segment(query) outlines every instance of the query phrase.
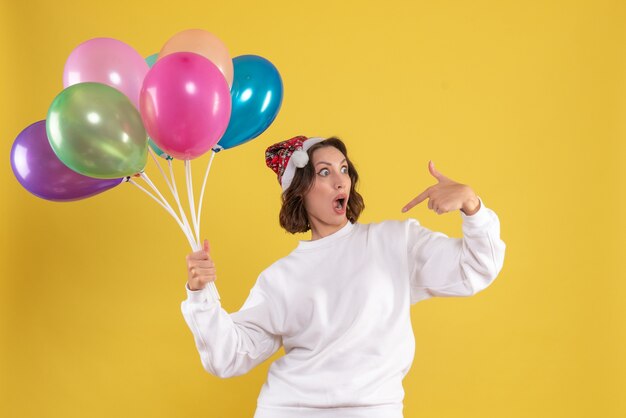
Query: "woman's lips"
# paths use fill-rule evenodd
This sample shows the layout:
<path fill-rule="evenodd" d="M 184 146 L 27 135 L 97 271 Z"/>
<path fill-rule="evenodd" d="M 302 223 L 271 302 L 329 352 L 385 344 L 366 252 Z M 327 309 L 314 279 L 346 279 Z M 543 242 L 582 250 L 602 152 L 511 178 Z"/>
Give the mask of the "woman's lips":
<path fill-rule="evenodd" d="M 343 196 L 340 196 L 336 198 L 332 201 L 333 209 L 337 214 L 345 214 L 347 205 L 347 197 Z M 339 206 L 339 201 L 341 204 L 340 208 Z"/>

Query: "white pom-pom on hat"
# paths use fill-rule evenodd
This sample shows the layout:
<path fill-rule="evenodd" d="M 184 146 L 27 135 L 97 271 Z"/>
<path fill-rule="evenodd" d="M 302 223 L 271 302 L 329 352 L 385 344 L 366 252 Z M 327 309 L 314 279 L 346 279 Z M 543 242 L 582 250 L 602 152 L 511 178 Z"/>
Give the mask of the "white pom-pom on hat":
<path fill-rule="evenodd" d="M 293 152 L 291 156 L 291 160 L 295 166 L 295 167 L 300 168 L 302 168 L 306 166 L 309 160 L 309 157 L 307 152 L 301 149 Z"/>
<path fill-rule="evenodd" d="M 309 160 L 308 154 L 307 150 L 315 144 L 327 139 L 322 137 L 313 137 L 305 139 L 302 144 L 302 149 L 294 151 L 289 159 L 287 166 L 281 180 L 281 184 L 283 192 L 289 187 L 292 181 L 295 174 L 296 168 L 303 168 L 307 164 Z M 304 162 L 305 163 L 301 166 L 296 165 L 296 160 L 300 163 Z M 298 156 L 304 154 L 304 157 Z"/>

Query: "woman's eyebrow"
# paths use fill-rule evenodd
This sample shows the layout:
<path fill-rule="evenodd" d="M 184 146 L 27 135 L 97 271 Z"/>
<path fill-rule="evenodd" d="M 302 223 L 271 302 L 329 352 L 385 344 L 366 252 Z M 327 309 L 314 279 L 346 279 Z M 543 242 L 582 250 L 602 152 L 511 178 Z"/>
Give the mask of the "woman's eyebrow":
<path fill-rule="evenodd" d="M 324 161 L 320 161 L 315 164 L 317 166 L 319 164 L 326 164 L 330 166 L 331 166 L 333 165 L 329 163 Z M 341 164 L 345 162 L 346 162 L 346 161 L 345 157 L 339 164 Z"/>

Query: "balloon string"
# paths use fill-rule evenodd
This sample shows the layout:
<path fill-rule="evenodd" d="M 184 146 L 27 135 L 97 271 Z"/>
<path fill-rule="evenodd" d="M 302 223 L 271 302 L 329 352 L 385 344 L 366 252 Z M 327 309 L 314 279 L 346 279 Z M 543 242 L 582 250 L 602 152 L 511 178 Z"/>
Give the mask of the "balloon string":
<path fill-rule="evenodd" d="M 191 164 L 190 160 L 185 160 L 186 180 L 188 192 L 189 206 L 196 234 L 197 239 L 198 247 L 196 251 L 201 249 L 202 247 L 200 243 L 199 225 L 195 211 L 195 207 L 192 181 Z M 210 291 L 215 299 L 219 300 L 220 296 L 214 282 L 210 282 L 208 286 L 209 291 Z"/>
<path fill-rule="evenodd" d="M 197 214 L 198 216 L 198 230 L 200 229 L 201 219 L 201 212 L 205 188 L 209 172 L 214 158 L 216 154 L 215 150 L 213 150 L 205 174 L 202 187 L 201 190 L 200 200 L 199 201 Z"/>
<path fill-rule="evenodd" d="M 177 186 L 174 172 L 173 167 L 172 160 L 168 160 L 169 169 L 173 187 L 173 194 L 181 212 L 183 215 L 183 219 L 190 235 L 193 236 L 193 232 L 190 225 L 187 217 L 182 207 L 181 200 L 180 200 Z M 198 251 L 202 248 L 198 240 L 194 238 L 195 245 L 192 247 L 194 251 Z"/>
<path fill-rule="evenodd" d="M 184 211 L 180 202 L 175 176 L 172 163 L 172 160 L 168 160 L 168 162 L 174 193 L 173 193 L 178 204 L 180 210 L 183 214 L 185 222 L 186 225 L 190 234 L 191 234 L 191 229 L 188 221 Z M 198 249 L 198 246 L 194 246 L 194 251 Z"/>
<path fill-rule="evenodd" d="M 175 212 L 169 203 L 164 197 L 158 189 L 153 183 L 145 172 L 141 172 L 139 175 L 150 187 L 159 197 L 161 202 L 167 208 L 169 212 L 175 215 L 180 224 L 184 226 L 181 221 L 179 217 Z M 192 238 L 193 238 L 193 235 L 189 234 Z"/>
<path fill-rule="evenodd" d="M 173 187 L 158 161 L 156 156 L 150 146 L 148 149 L 154 161 L 166 182 L 178 206 L 179 211 L 182 218 L 183 223 L 190 235 L 191 233 L 191 229 L 185 212 L 182 207 L 178 194 L 175 182 Z M 171 161 L 169 158 L 168 161 L 172 178 L 172 182 L 175 181 L 172 168 Z M 199 248 L 193 248 L 194 252 Z"/>
<path fill-rule="evenodd" d="M 139 172 L 140 176 L 157 194 L 165 205 L 173 212 L 173 210 L 171 206 L 158 189 L 153 183 L 145 172 Z"/>
<path fill-rule="evenodd" d="M 192 178 L 191 167 L 191 160 L 185 160 L 185 164 L 187 184 L 188 197 L 189 203 L 189 207 L 191 212 L 192 220 L 197 240 L 198 243 L 200 243 L 200 239 L 197 218 L 195 211 L 194 195 L 193 190 Z"/>
<path fill-rule="evenodd" d="M 145 173 L 144 172 L 140 173 L 140 177 L 145 180 L 150 187 L 160 196 L 161 200 L 159 199 L 147 190 L 138 184 L 129 177 L 127 181 L 138 188 L 149 196 L 166 210 L 175 220 L 183 232 L 193 250 L 197 251 L 202 248 L 199 243 L 199 239 L 195 240 L 179 198 L 172 165 L 170 160 L 168 160 L 170 171 L 172 178 L 172 185 L 171 185 L 157 161 L 155 160 L 171 191 L 174 190 L 173 194 L 178 205 L 185 224 L 183 224 L 167 201 Z M 208 289 L 216 300 L 220 300 L 221 298 L 214 282 L 210 282 L 208 288 Z M 190 205 L 192 215 L 196 215 L 193 212 L 194 205 Z"/>
<path fill-rule="evenodd" d="M 189 234 L 188 234 L 186 229 L 178 218 L 173 211 L 164 204 L 155 196 L 143 187 L 136 183 L 136 182 L 129 178 L 128 182 L 138 188 L 149 196 L 160 205 L 173 217 L 180 227 L 191 245 L 193 246 L 193 241 Z"/>
<path fill-rule="evenodd" d="M 158 189 L 153 183 L 145 172 L 141 172 L 140 177 L 145 180 L 150 187 L 156 192 L 162 201 L 164 205 L 166 205 L 173 214 L 175 213 L 168 201 L 167 201 Z M 197 242 L 193 240 L 193 235 L 189 229 L 188 227 L 187 229 L 192 239 L 192 242 Z M 197 249 L 192 244 L 192 248 Z"/>
<path fill-rule="evenodd" d="M 204 196 L 204 189 L 206 185 L 206 180 L 209 175 L 209 170 L 211 170 L 211 165 L 215 156 L 216 151 L 214 149 L 211 154 L 211 158 L 207 167 L 206 172 L 204 175 L 204 180 L 202 183 L 202 190 L 200 193 L 200 201 L 198 204 L 198 231 L 200 231 L 200 222 L 202 219 L 202 204 Z M 209 285 L 209 290 L 212 291 L 215 298 L 220 299 L 220 295 L 215 287 L 215 283 L 211 282 Z"/>
<path fill-rule="evenodd" d="M 148 147 L 148 150 L 153 160 L 157 166 L 162 175 L 171 191 L 172 189 L 170 182 L 164 172 L 154 152 L 151 147 Z"/>

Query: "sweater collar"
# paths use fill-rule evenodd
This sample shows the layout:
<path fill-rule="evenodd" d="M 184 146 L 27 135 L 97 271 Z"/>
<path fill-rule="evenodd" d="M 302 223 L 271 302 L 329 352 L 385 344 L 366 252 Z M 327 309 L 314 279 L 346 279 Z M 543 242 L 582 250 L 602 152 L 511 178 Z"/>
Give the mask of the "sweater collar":
<path fill-rule="evenodd" d="M 330 245 L 336 242 L 343 237 L 348 235 L 354 229 L 354 225 L 349 221 L 340 229 L 332 234 L 322 238 L 315 240 L 300 240 L 298 245 L 296 251 L 313 249 L 325 247 Z"/>

